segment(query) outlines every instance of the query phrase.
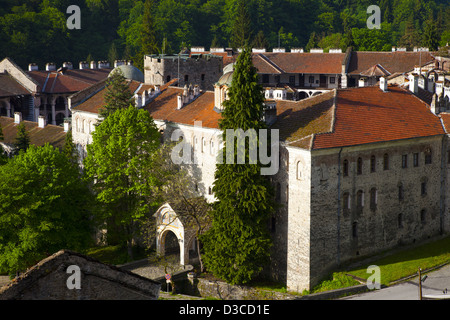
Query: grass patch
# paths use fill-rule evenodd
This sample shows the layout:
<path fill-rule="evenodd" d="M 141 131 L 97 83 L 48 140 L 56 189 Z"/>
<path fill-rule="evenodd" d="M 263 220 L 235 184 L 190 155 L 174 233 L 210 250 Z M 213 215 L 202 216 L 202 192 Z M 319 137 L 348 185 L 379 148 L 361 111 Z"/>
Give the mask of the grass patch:
<path fill-rule="evenodd" d="M 370 264 L 380 266 L 381 278 L 381 284 L 388 285 L 392 282 L 417 273 L 419 266 L 423 270 L 431 268 L 446 263 L 450 262 L 450 237 L 446 237 L 446 238 L 432 242 L 413 248 L 400 251 L 386 257 L 374 261 Z M 367 279 L 371 274 L 367 273 L 367 267 L 351 270 L 347 272 L 360 278 Z"/>
<path fill-rule="evenodd" d="M 113 246 L 104 246 L 91 248 L 87 250 L 85 254 L 102 262 L 103 263 L 113 265 L 118 265 L 126 263 L 132 261 L 129 257 L 127 252 L 127 248 L 121 245 L 115 245 Z M 134 260 L 138 260 L 143 259 L 147 257 L 145 250 L 139 247 L 133 247 L 133 252 Z"/>
<path fill-rule="evenodd" d="M 314 287 L 311 293 L 316 293 L 333 290 L 352 286 L 359 285 L 360 283 L 351 277 L 346 275 L 344 272 L 334 272 L 330 278 L 323 281 L 318 285 Z"/>

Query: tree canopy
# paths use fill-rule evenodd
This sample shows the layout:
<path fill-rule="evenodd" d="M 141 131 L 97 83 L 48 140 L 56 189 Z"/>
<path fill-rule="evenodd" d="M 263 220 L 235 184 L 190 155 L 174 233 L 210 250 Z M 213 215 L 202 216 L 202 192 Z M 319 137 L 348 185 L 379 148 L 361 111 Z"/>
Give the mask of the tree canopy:
<path fill-rule="evenodd" d="M 187 0 L 180 1 L 170 0 L 80 0 L 73 2 L 66 0 L 46 0 L 41 2 L 32 0 L 2 0 L 0 11 L 0 56 L 8 56 L 25 69 L 29 63 L 34 62 L 42 65 L 48 62 L 60 64 L 65 61 L 81 61 L 89 57 L 95 60 L 109 59 L 112 42 L 117 53 L 110 55 L 133 60 L 142 68 L 139 61 L 143 54 L 178 51 L 187 46 L 228 46 L 236 37 L 238 31 L 250 38 L 248 43 L 265 43 L 268 50 L 279 45 L 286 47 L 305 47 L 315 31 L 318 45 L 323 38 L 340 35 L 342 39 L 341 46 L 345 45 L 344 35 L 348 35 L 351 30 L 357 36 L 354 44 L 354 50 L 385 49 L 389 46 L 400 46 L 400 39 L 414 30 L 419 36 L 416 44 L 424 46 L 446 45 L 450 28 L 450 8 L 447 0 L 380 0 L 382 30 L 367 30 L 367 8 L 374 3 L 367 0 L 348 1 L 336 0 L 280 0 L 275 2 L 267 0 Z M 79 5 L 81 13 L 81 29 L 67 29 L 66 22 L 70 15 L 65 12 L 70 4 Z M 370 46 L 362 39 L 366 36 L 377 41 L 384 41 L 383 45 Z M 409 20 L 413 21 L 413 26 L 407 24 Z M 245 20 L 238 18 L 248 16 Z"/>
<path fill-rule="evenodd" d="M 74 250 L 81 250 L 87 247 L 92 239 L 92 225 L 89 208 L 92 202 L 91 194 L 87 185 L 80 180 L 78 167 L 73 165 L 70 160 L 60 151 L 49 145 L 41 147 L 31 145 L 26 151 L 19 154 L 0 167 L 0 271 L 14 274 L 29 267 L 45 257 L 63 248 Z"/>
<path fill-rule="evenodd" d="M 159 186 L 159 182 L 153 170 L 157 170 L 154 165 L 160 143 L 159 133 L 151 117 L 147 111 L 130 106 L 125 109 L 119 109 L 109 115 L 96 129 L 92 135 L 92 144 L 87 146 L 88 152 L 84 162 L 86 177 L 92 185 L 99 207 L 97 216 L 100 220 L 109 223 L 108 232 L 118 231 L 118 241 L 128 245 L 130 257 L 132 257 L 131 248 L 137 227 L 136 223 L 148 215 L 155 204 L 155 195 Z"/>

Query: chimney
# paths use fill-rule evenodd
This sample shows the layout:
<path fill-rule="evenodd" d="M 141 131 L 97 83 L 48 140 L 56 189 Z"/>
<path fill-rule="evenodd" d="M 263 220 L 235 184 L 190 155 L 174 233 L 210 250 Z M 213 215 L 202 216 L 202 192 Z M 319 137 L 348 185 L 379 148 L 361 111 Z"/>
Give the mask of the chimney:
<path fill-rule="evenodd" d="M 304 52 L 303 48 L 291 48 L 291 52 L 294 53 L 302 53 Z"/>
<path fill-rule="evenodd" d="M 40 115 L 38 118 L 38 127 L 40 128 L 44 128 L 46 124 L 45 121 L 46 123 L 45 118 L 45 116 Z"/>
<path fill-rule="evenodd" d="M 265 53 L 266 51 L 266 49 L 264 48 L 252 48 L 252 52 L 255 53 Z"/>
<path fill-rule="evenodd" d="M 321 48 L 312 48 L 314 49 L 310 49 L 310 53 L 323 53 L 323 49 Z"/>
<path fill-rule="evenodd" d="M 110 63 L 107 61 L 99 61 L 98 63 L 98 67 L 99 69 L 110 68 Z"/>
<path fill-rule="evenodd" d="M 22 113 L 20 112 L 15 112 L 14 115 L 14 123 L 16 124 L 20 124 L 18 123 L 22 122 Z"/>
<path fill-rule="evenodd" d="M 205 52 L 205 48 L 203 47 L 191 47 L 191 52 L 194 53 L 194 52 L 196 53 L 201 52 Z"/>
<path fill-rule="evenodd" d="M 114 64 L 114 68 L 119 67 L 117 66 L 123 65 L 125 64 L 123 60 L 115 60 Z"/>
<path fill-rule="evenodd" d="M 329 49 L 329 53 L 342 53 L 342 49 L 338 48 L 334 48 L 336 49 Z"/>
<path fill-rule="evenodd" d="M 96 69 L 97 67 L 97 63 L 95 61 L 91 61 L 90 64 L 90 69 Z"/>
<path fill-rule="evenodd" d="M 64 62 L 63 65 L 63 67 L 71 70 L 72 68 L 73 70 L 73 66 L 71 62 Z"/>
<path fill-rule="evenodd" d="M 46 66 L 46 71 L 54 71 L 56 70 L 56 66 L 55 63 L 49 62 L 51 63 L 47 63 Z"/>
<path fill-rule="evenodd" d="M 409 89 L 412 93 L 417 94 L 418 92 L 418 78 L 419 78 L 417 74 L 414 73 L 409 76 Z"/>
<path fill-rule="evenodd" d="M 392 52 L 395 52 L 396 51 L 396 47 L 394 46 L 392 46 Z"/>
<path fill-rule="evenodd" d="M 155 85 L 154 88 L 154 93 L 155 95 L 160 93 L 160 86 L 159 85 Z"/>
<path fill-rule="evenodd" d="M 38 65 L 35 63 L 30 63 L 28 67 L 28 70 L 31 71 L 38 71 L 39 69 Z"/>
<path fill-rule="evenodd" d="M 81 61 L 80 63 L 79 61 L 79 68 L 80 70 L 87 69 L 89 68 L 89 64 L 85 61 Z"/>
<path fill-rule="evenodd" d="M 64 132 L 68 132 L 70 129 L 71 125 L 70 120 L 64 120 Z"/>
<path fill-rule="evenodd" d="M 383 92 L 387 92 L 388 90 L 388 83 L 386 77 L 380 77 L 379 82 L 380 80 L 380 88 Z"/>
<path fill-rule="evenodd" d="M 140 109 L 140 107 L 141 109 L 143 105 L 142 102 L 142 96 L 138 94 L 135 94 L 135 104 L 136 108 Z"/>
<path fill-rule="evenodd" d="M 284 53 L 285 52 L 285 48 L 273 48 L 273 52 L 282 53 Z"/>
<path fill-rule="evenodd" d="M 199 95 L 200 93 L 200 89 L 198 85 L 195 85 L 194 88 L 194 95 L 195 97 Z"/>
<path fill-rule="evenodd" d="M 183 106 L 183 97 L 182 95 L 178 95 L 177 98 L 177 109 L 180 110 Z"/>
<path fill-rule="evenodd" d="M 367 78 L 360 78 L 358 82 L 358 87 L 365 87 L 366 79 Z"/>

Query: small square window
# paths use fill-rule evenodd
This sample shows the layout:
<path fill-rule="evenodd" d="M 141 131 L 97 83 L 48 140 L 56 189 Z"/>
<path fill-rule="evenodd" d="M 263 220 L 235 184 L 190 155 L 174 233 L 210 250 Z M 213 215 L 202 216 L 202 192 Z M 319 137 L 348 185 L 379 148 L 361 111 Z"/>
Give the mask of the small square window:
<path fill-rule="evenodd" d="M 335 84 L 335 77 L 330 77 L 330 84 Z"/>

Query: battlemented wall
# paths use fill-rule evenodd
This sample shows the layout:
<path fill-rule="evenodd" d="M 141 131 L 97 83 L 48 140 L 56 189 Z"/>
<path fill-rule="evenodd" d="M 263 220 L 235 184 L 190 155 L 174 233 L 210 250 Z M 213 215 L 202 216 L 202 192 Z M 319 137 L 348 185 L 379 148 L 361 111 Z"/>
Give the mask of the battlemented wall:
<path fill-rule="evenodd" d="M 208 54 L 203 54 L 187 56 L 189 55 L 180 55 L 144 56 L 144 66 L 145 84 L 163 85 L 173 79 L 179 78 L 178 86 L 183 87 L 190 84 L 197 85 L 203 90 L 214 90 L 213 86 L 219 79 L 222 75 L 223 67 L 222 57 Z"/>

